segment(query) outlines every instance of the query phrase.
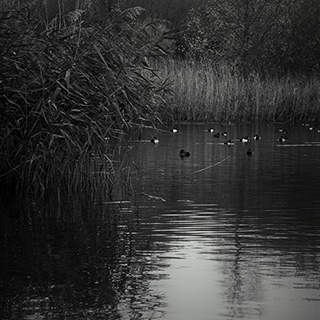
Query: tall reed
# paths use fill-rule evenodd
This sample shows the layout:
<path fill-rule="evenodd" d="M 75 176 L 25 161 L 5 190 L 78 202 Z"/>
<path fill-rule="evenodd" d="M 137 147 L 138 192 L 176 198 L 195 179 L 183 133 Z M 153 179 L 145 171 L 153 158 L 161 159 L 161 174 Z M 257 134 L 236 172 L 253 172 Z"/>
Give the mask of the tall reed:
<path fill-rule="evenodd" d="M 228 66 L 218 66 L 205 62 L 168 60 L 165 64 L 156 64 L 161 76 L 167 78 L 171 84 L 172 94 L 166 115 L 167 120 L 181 121 L 185 120 L 194 121 L 208 121 L 227 122 L 248 121 L 265 122 L 302 121 L 306 120 L 313 121 L 320 120 L 320 79 L 316 76 L 300 77 L 289 75 L 274 77 L 266 75 L 262 76 L 257 73 L 253 73 L 247 76 L 242 75 Z"/>
<path fill-rule="evenodd" d="M 0 183 L 6 188 L 10 185 L 16 186 L 24 192 L 34 190 L 42 192 L 58 185 L 91 187 L 99 181 L 109 182 L 109 189 L 113 188 L 111 180 L 120 176 L 125 166 L 123 161 L 117 163 L 113 161 L 114 142 L 133 126 L 141 126 L 159 121 L 159 109 L 163 104 L 163 92 L 165 85 L 148 64 L 148 59 L 161 53 L 161 33 L 157 31 L 157 22 L 139 23 L 137 19 L 142 9 L 134 8 L 123 11 L 116 9 L 108 15 L 92 15 L 80 9 L 63 14 L 60 10 L 52 21 L 43 25 L 36 14 L 28 7 L 20 9 L 3 10 L 0 17 L 0 40 L 2 44 L 0 73 L 1 79 L 0 136 Z"/>

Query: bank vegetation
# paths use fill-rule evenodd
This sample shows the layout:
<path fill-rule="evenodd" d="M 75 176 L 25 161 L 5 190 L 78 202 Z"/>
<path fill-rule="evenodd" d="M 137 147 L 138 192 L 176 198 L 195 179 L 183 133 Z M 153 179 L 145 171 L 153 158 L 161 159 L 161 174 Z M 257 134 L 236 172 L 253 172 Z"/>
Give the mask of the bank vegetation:
<path fill-rule="evenodd" d="M 54 188 L 70 190 L 76 188 L 93 192 L 102 182 L 105 187 L 104 193 L 111 195 L 117 185 L 128 185 L 130 150 L 118 143 L 129 131 L 172 121 L 208 121 L 225 122 L 254 121 L 267 122 L 290 121 L 318 121 L 320 114 L 319 73 L 320 45 L 320 7 L 317 0 L 280 0 L 156 1 L 121 0 L 117 1 L 73 0 L 68 1 L 56 0 L 5 0 L 0 3 L 0 84 L 1 88 L 0 125 L 0 184 L 4 190 L 18 190 L 23 193 L 30 192 L 45 193 Z"/>

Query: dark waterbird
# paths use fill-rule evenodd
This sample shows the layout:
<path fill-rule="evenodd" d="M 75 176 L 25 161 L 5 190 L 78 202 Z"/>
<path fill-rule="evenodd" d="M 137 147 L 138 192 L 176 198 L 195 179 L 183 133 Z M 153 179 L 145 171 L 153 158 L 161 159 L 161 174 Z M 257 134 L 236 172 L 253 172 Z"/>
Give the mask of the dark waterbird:
<path fill-rule="evenodd" d="M 181 149 L 179 153 L 180 158 L 186 158 L 190 156 L 190 152 L 186 151 L 182 149 Z"/>
<path fill-rule="evenodd" d="M 280 128 L 279 131 L 280 132 L 284 134 L 285 135 L 287 135 L 289 132 L 286 130 L 282 128 Z"/>
<path fill-rule="evenodd" d="M 215 134 L 214 135 L 215 138 L 220 138 L 220 133 L 217 133 Z"/>
<path fill-rule="evenodd" d="M 255 134 L 253 138 L 255 139 L 253 140 L 259 140 L 262 138 L 257 134 L 256 135 Z"/>
<path fill-rule="evenodd" d="M 248 143 L 249 139 L 248 137 L 244 137 L 240 139 L 240 142 L 244 143 Z"/>
<path fill-rule="evenodd" d="M 247 151 L 247 155 L 250 156 L 254 155 L 253 154 L 253 151 L 249 148 Z"/>
<path fill-rule="evenodd" d="M 231 141 L 231 140 L 230 138 L 228 141 L 224 142 L 224 145 L 230 146 L 235 144 Z"/>
<path fill-rule="evenodd" d="M 287 136 L 282 136 L 277 140 L 282 143 L 289 139 Z"/>
<path fill-rule="evenodd" d="M 151 142 L 154 144 L 158 144 L 159 143 L 159 139 L 157 137 L 153 137 L 155 138 L 151 139 Z"/>

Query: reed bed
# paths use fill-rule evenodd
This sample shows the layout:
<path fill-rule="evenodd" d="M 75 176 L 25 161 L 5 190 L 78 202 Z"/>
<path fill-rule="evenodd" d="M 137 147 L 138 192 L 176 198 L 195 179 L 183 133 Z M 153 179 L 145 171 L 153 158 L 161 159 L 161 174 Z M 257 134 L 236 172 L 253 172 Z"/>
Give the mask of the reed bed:
<path fill-rule="evenodd" d="M 254 73 L 244 76 L 230 67 L 213 65 L 208 62 L 202 62 L 169 60 L 164 64 L 157 64 L 160 75 L 171 83 L 173 93 L 168 107 L 167 120 L 172 121 L 205 121 L 228 122 L 250 121 L 261 122 L 286 122 L 317 121 L 320 117 L 320 80 L 318 76 L 300 77 L 289 75 L 279 76 L 261 75 Z"/>
<path fill-rule="evenodd" d="M 158 110 L 163 102 L 162 93 L 165 87 L 161 79 L 155 75 L 148 63 L 148 58 L 160 54 L 161 33 L 157 31 L 157 23 L 150 22 L 143 24 L 136 21 L 142 8 L 134 8 L 123 11 L 116 9 L 108 16 L 90 15 L 79 9 L 64 13 L 60 13 L 49 23 L 41 24 L 38 17 L 27 6 L 20 9 L 8 9 L 1 12 L 0 19 L 0 40 L 2 44 L 0 71 L 1 94 L 0 121 L 0 186 L 5 190 L 18 190 L 22 193 L 31 192 L 42 194 L 53 189 L 82 189 L 90 193 L 104 185 L 104 192 L 111 194 L 119 184 L 126 184 L 129 177 L 129 166 L 126 160 L 127 154 L 118 143 L 130 128 L 153 124 L 158 120 Z"/>

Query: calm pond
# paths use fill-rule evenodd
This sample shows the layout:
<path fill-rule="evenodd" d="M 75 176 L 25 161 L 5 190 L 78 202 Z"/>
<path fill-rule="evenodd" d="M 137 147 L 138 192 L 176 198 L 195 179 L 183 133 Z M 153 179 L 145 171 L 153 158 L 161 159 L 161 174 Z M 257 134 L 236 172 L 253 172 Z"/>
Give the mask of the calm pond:
<path fill-rule="evenodd" d="M 86 319 L 131 320 L 135 319 L 200 320 L 254 319 L 273 320 L 320 320 L 320 133 L 305 126 L 287 126 L 289 140 L 277 141 L 284 132 L 279 132 L 281 125 L 212 125 L 213 133 L 208 132 L 209 125 L 196 125 L 177 125 L 178 133 L 143 131 L 142 140 L 131 139 L 132 161 L 131 194 L 118 194 L 123 202 L 110 204 L 104 199 L 89 202 L 79 198 L 70 199 L 51 216 L 47 203 L 31 203 L 26 212 L 31 218 L 21 220 L 9 205 L 1 207 L 2 214 L 0 268 L 0 319 Z M 180 149 L 190 152 L 190 157 L 179 158 Z M 215 138 L 215 133 L 227 131 L 228 137 Z M 156 135 L 160 141 L 157 145 L 149 142 Z M 249 143 L 240 142 L 240 137 L 250 137 Z M 230 146 L 223 144 L 229 139 L 233 140 Z M 261 136 L 260 140 L 252 139 L 255 134 Z M 251 156 L 246 153 L 249 148 L 254 152 Z M 17 217 L 12 220 L 13 211 Z"/>

